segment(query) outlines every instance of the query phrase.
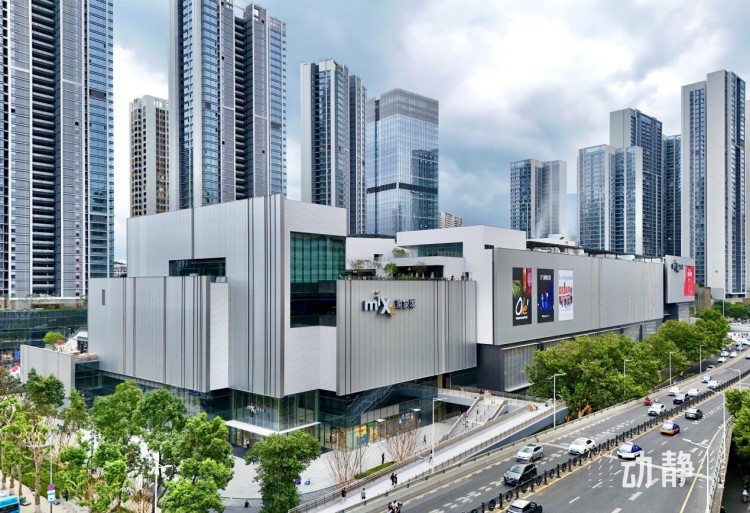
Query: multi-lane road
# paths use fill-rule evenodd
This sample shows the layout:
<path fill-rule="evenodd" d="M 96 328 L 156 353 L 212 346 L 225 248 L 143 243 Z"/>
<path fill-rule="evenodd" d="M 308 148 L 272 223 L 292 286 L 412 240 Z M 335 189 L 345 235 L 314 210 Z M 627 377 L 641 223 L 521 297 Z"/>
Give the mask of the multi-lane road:
<path fill-rule="evenodd" d="M 705 447 L 709 447 L 710 469 L 716 466 L 723 412 L 723 393 L 712 395 L 697 406 L 704 412 L 703 420 L 686 420 L 683 414 L 671 418 L 681 426 L 681 432 L 673 437 L 661 435 L 657 426 L 632 439 L 645 450 L 645 458 L 632 466 L 623 465 L 616 455 L 616 449 L 601 454 L 589 462 L 537 489 L 535 493 L 522 497 L 543 504 L 544 511 L 565 512 L 595 512 L 614 513 L 636 511 L 640 513 L 655 512 L 695 513 L 704 511 L 706 502 Z M 411 513 L 461 513 L 477 508 L 511 488 L 503 485 L 503 474 L 514 462 L 513 457 L 488 463 L 485 467 L 425 492 L 404 502 L 404 511 Z M 635 404 L 625 409 L 593 422 L 583 422 L 577 429 L 540 435 L 539 440 L 544 449 L 544 457 L 536 462 L 540 472 L 568 461 L 567 448 L 571 441 L 580 436 L 591 438 L 597 443 L 602 443 L 648 420 L 647 406 Z M 734 368 L 744 372 L 750 369 L 750 360 L 744 359 L 750 350 L 746 350 L 737 357 L 711 371 L 712 377 L 722 383 L 738 375 Z M 694 474 L 686 479 L 683 486 L 672 484 L 675 466 L 683 468 L 688 474 L 691 466 Z M 700 383 L 700 376 L 678 383 L 683 391 L 695 387 L 704 393 L 706 385 Z M 652 397 L 672 409 L 672 400 L 665 389 Z"/>

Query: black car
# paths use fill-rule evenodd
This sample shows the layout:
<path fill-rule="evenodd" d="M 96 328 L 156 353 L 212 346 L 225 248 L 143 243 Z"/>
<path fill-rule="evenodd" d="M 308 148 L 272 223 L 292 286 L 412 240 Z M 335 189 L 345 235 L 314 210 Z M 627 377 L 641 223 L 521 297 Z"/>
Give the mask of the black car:
<path fill-rule="evenodd" d="M 541 505 L 527 500 L 517 499 L 510 506 L 507 513 L 542 513 L 543 509 Z"/>
<path fill-rule="evenodd" d="M 691 408 L 685 411 L 685 418 L 688 419 L 698 420 L 702 419 L 703 415 L 703 412 L 699 409 L 695 408 Z"/>
<path fill-rule="evenodd" d="M 509 485 L 514 486 L 525 482 L 537 476 L 537 468 L 535 464 L 531 463 L 525 464 L 514 464 L 504 475 L 504 482 Z"/>

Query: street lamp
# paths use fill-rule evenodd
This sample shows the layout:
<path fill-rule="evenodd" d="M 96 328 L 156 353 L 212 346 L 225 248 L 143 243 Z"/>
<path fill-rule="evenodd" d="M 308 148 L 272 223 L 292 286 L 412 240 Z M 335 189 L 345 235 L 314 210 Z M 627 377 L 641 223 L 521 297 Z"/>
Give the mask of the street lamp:
<path fill-rule="evenodd" d="M 435 416 L 436 402 L 440 402 L 442 400 L 435 396 L 432 400 L 432 416 L 431 439 L 431 444 L 430 463 L 432 469 L 433 457 L 434 459 L 435 439 L 434 429 L 435 425 Z"/>
<path fill-rule="evenodd" d="M 733 368 L 728 369 L 731 370 L 738 372 L 738 390 L 742 391 L 742 371 L 739 369 Z"/>
<path fill-rule="evenodd" d="M 672 383 L 672 355 L 674 351 L 670 351 L 669 354 L 669 384 L 671 387 Z"/>
<path fill-rule="evenodd" d="M 564 376 L 567 374 L 565 373 L 555 373 L 551 378 L 547 378 L 553 380 L 553 430 L 556 426 L 556 378 L 560 376 Z"/>
<path fill-rule="evenodd" d="M 626 389 L 626 364 L 627 362 L 631 362 L 634 360 L 630 359 L 624 359 L 623 362 L 623 398 L 625 397 Z"/>
<path fill-rule="evenodd" d="M 704 344 L 700 344 L 702 345 L 699 345 L 699 375 L 702 375 L 702 349 L 704 346 Z"/>

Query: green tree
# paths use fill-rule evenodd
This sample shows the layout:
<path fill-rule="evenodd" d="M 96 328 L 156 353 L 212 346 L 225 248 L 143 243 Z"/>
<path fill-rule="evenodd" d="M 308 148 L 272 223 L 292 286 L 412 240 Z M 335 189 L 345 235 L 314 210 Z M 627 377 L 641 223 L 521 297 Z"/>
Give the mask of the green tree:
<path fill-rule="evenodd" d="M 55 345 L 60 340 L 65 340 L 65 336 L 59 332 L 51 331 L 47 332 L 43 338 L 43 343 L 50 345 Z"/>
<path fill-rule="evenodd" d="M 185 461 L 189 459 L 200 462 L 209 459 L 229 469 L 233 468 L 232 448 L 228 440 L 228 430 L 223 419 L 216 417 L 209 420 L 205 412 L 188 419 L 175 448 L 175 456 L 178 461 Z M 224 488 L 231 478 L 231 474 L 226 482 L 218 483 L 220 488 Z"/>
<path fill-rule="evenodd" d="M 626 399 L 642 396 L 659 381 L 660 361 L 650 344 L 639 343 L 625 336 L 610 333 L 593 337 L 581 337 L 563 342 L 553 347 L 534 353 L 533 364 L 527 367 L 527 374 L 532 384 L 530 392 L 540 397 L 552 397 L 553 389 L 552 375 L 560 373 L 566 374 L 557 378 L 557 392 L 567 404 L 573 417 L 579 417 Z M 622 369 L 625 363 L 626 369 L 625 376 Z M 628 367 L 626 360 L 633 361 Z"/>
<path fill-rule="evenodd" d="M 308 434 L 300 431 L 295 431 L 287 435 L 273 434 L 260 441 L 256 442 L 252 449 L 246 454 L 246 462 L 258 461 L 257 479 L 261 482 L 261 494 L 263 502 L 262 513 L 283 513 L 299 504 L 299 495 L 294 481 L 320 453 L 320 445 L 316 439 Z"/>
<path fill-rule="evenodd" d="M 83 394 L 76 389 L 72 389 L 68 398 L 68 404 L 61 412 L 60 416 L 63 423 L 62 428 L 62 432 L 71 435 L 75 435 L 80 429 L 89 429 L 91 422 L 89 412 Z"/>
<path fill-rule="evenodd" d="M 653 354 L 659 359 L 660 365 L 660 369 L 668 369 L 670 364 L 670 353 L 672 353 L 671 359 L 671 363 L 673 371 L 686 368 L 688 364 L 688 360 L 684 353 L 677 346 L 674 341 L 666 337 L 659 333 L 653 333 L 646 338 L 643 342 L 652 346 Z"/>
<path fill-rule="evenodd" d="M 52 415 L 56 409 L 63 405 L 65 397 L 64 385 L 56 376 L 52 375 L 42 377 L 33 368 L 28 372 L 27 381 L 25 385 L 26 397 L 30 401 L 47 415 Z"/>
<path fill-rule="evenodd" d="M 140 407 L 143 394 L 134 381 L 126 381 L 117 385 L 114 393 L 110 395 L 96 398 L 91 411 L 91 419 L 96 432 L 105 442 L 127 445 L 134 437 L 143 434 L 144 422 Z"/>
<path fill-rule="evenodd" d="M 141 404 L 141 414 L 144 420 L 146 428 L 144 437 L 149 450 L 158 454 L 159 465 L 157 478 L 161 483 L 162 477 L 162 466 L 167 466 L 168 470 L 167 476 L 170 480 L 175 475 L 175 471 L 180 462 L 176 455 L 175 448 L 179 442 L 180 434 L 185 426 L 187 414 L 185 406 L 182 400 L 171 393 L 167 389 L 161 388 L 149 392 L 144 395 Z"/>
<path fill-rule="evenodd" d="M 699 318 L 695 324 L 696 329 L 702 332 L 714 351 L 718 351 L 723 348 L 727 341 L 727 337 L 730 327 L 728 320 L 715 310 L 705 310 L 699 314 Z"/>
<path fill-rule="evenodd" d="M 24 388 L 19 379 L 14 376 L 4 367 L 0 367 L 0 400 L 4 399 L 10 396 L 17 396 L 23 392 Z"/>
<path fill-rule="evenodd" d="M 741 391 L 732 389 L 725 391 L 726 397 L 726 406 L 728 410 L 734 417 L 732 432 L 732 441 L 735 447 L 737 455 L 743 458 L 750 458 L 750 390 L 745 390 Z"/>
<path fill-rule="evenodd" d="M 700 353 L 700 345 L 704 345 L 703 354 L 709 354 L 716 350 L 706 336 L 706 332 L 698 328 L 697 326 L 674 320 L 670 320 L 658 327 L 657 334 L 674 343 L 679 350 L 681 350 L 689 361 L 697 361 Z M 705 353 L 707 349 L 710 353 Z"/>
<path fill-rule="evenodd" d="M 398 265 L 392 262 L 387 262 L 383 267 L 384 270 L 389 278 L 394 278 L 398 272 Z"/>
<path fill-rule="evenodd" d="M 13 420 L 12 427 L 16 437 L 24 449 L 29 450 L 34 468 L 35 486 L 34 495 L 35 513 L 41 513 L 41 483 L 42 461 L 51 449 L 49 438 L 52 432 L 48 417 L 42 414 L 40 410 L 33 408 L 23 408 L 18 411 Z"/>
<path fill-rule="evenodd" d="M 216 461 L 209 459 L 198 462 L 191 458 L 189 462 L 181 466 L 179 478 L 167 484 L 167 490 L 164 496 L 159 502 L 159 506 L 167 513 L 202 513 L 213 510 L 219 512 L 224 512 L 224 505 L 219 491 L 224 487 L 219 484 L 231 480 L 231 470 Z"/>

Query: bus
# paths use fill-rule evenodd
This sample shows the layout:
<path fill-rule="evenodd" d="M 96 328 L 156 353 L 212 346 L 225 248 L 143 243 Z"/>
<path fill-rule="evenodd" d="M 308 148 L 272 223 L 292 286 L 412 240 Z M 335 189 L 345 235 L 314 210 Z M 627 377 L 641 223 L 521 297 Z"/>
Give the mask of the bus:
<path fill-rule="evenodd" d="M 19 498 L 13 495 L 9 495 L 5 492 L 0 492 L 0 513 L 21 513 Z"/>

